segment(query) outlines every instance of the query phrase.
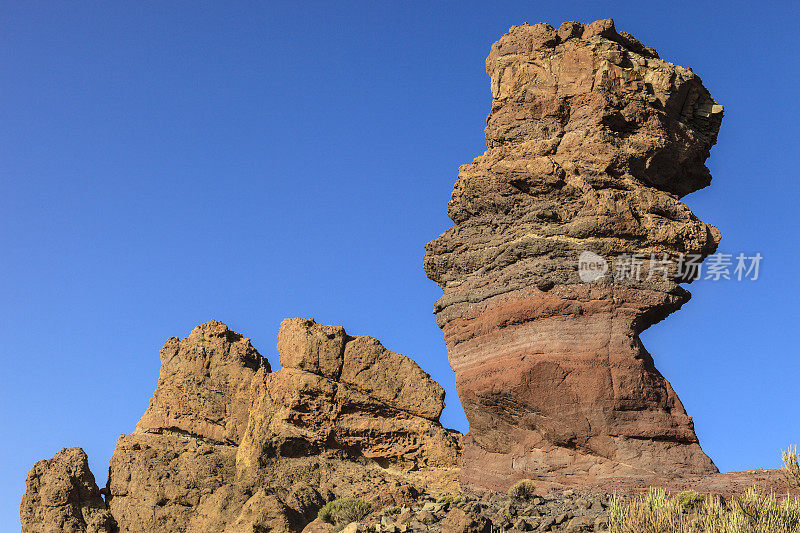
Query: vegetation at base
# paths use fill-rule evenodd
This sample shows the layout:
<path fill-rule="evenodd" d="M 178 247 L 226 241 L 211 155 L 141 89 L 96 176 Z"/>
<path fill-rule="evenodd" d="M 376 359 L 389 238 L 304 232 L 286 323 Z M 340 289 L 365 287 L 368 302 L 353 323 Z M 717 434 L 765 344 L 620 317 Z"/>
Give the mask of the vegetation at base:
<path fill-rule="evenodd" d="M 529 479 L 523 479 L 511 487 L 508 491 L 508 496 L 515 499 L 522 500 L 528 500 L 536 496 L 535 491 L 535 486 L 533 481 Z"/>
<path fill-rule="evenodd" d="M 782 451 L 782 455 L 784 466 L 784 473 L 790 485 L 800 488 L 800 459 L 797 452 L 797 445 L 791 446 L 785 451 Z"/>
<path fill-rule="evenodd" d="M 330 523 L 336 525 L 346 525 L 352 522 L 360 521 L 372 511 L 372 505 L 358 498 L 342 498 L 330 502 L 321 508 L 318 514 L 318 518 L 324 522 Z"/>
<path fill-rule="evenodd" d="M 438 499 L 436 503 L 447 505 L 451 505 L 458 506 L 462 501 L 461 497 L 459 496 L 448 495 Z"/>
<path fill-rule="evenodd" d="M 702 495 L 693 490 L 686 490 L 688 491 L 683 491 L 677 494 L 676 498 L 679 504 L 685 509 L 693 509 L 703 503 L 704 499 Z"/>
<path fill-rule="evenodd" d="M 680 494 L 670 498 L 664 490 L 652 489 L 647 495 L 639 496 L 625 503 L 615 495 L 612 499 L 609 514 L 609 533 L 800 533 L 800 500 L 790 497 L 780 498 L 752 487 L 740 498 L 727 503 L 717 496 L 707 496 L 698 500 Z M 686 501 L 694 501 L 690 508 L 685 505 Z"/>
<path fill-rule="evenodd" d="M 390 506 L 383 509 L 382 508 L 382 512 L 386 515 L 392 516 L 400 514 L 401 510 L 399 507 L 395 506 Z"/>

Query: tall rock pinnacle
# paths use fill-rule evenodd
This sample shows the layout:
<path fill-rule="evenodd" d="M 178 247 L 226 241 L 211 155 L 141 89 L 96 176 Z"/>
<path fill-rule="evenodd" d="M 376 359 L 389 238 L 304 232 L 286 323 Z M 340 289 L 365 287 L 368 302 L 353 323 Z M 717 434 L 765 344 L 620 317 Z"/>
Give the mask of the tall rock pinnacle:
<path fill-rule="evenodd" d="M 455 226 L 427 245 L 424 270 L 444 291 L 434 310 L 444 335 L 459 395 L 471 428 L 465 439 L 461 483 L 500 488 L 522 477 L 674 475 L 716 473 L 716 468 L 699 446 L 691 418 L 639 339 L 639 333 L 681 307 L 691 296 L 680 285 L 674 261 L 681 254 L 712 255 L 720 239 L 718 228 L 700 221 L 678 198 L 709 185 L 711 177 L 705 163 L 722 121 L 722 110 L 691 70 L 664 61 L 629 34 L 616 31 L 612 19 L 586 25 L 569 21 L 557 29 L 545 24 L 514 26 L 492 48 L 486 62 L 493 99 L 486 130 L 487 152 L 460 168 L 447 211 Z M 641 277 L 607 275 L 590 283 L 580 280 L 577 257 L 586 250 L 610 260 L 623 254 L 642 254 Z M 673 262 L 664 275 L 647 277 L 653 256 L 666 263 L 663 253 Z"/>

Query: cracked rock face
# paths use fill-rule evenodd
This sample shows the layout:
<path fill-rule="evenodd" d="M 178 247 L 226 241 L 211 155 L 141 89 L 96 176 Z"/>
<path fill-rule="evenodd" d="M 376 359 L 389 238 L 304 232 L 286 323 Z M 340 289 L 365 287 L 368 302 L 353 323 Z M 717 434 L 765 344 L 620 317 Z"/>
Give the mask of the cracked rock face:
<path fill-rule="evenodd" d="M 668 63 L 627 33 L 617 32 L 611 19 L 588 24 L 569 22 L 556 29 L 546 24 L 514 26 L 493 46 L 486 62 L 493 99 L 486 130 L 487 152 L 460 168 L 447 211 L 456 225 L 428 244 L 424 262 L 427 275 L 444 289 L 435 307 L 471 431 L 465 436 L 461 481 L 468 484 L 504 489 L 517 479 L 550 476 L 684 475 L 716 472 L 716 468 L 700 448 L 692 423 L 668 381 L 659 373 L 638 334 L 681 307 L 691 295 L 679 285 L 676 269 L 652 278 L 616 280 L 613 273 L 587 284 L 578 275 L 578 256 L 585 250 L 609 259 L 625 254 L 643 254 L 642 273 L 649 273 L 650 257 L 675 259 L 680 254 L 713 254 L 721 236 L 716 227 L 700 221 L 679 198 L 711 183 L 705 163 L 721 123 L 722 110 L 691 70 Z"/>
<path fill-rule="evenodd" d="M 348 336 L 342 327 L 317 325 L 313 320 L 288 319 L 280 327 L 278 347 L 283 368 L 275 373 L 247 339 L 216 320 L 196 327 L 186 339 L 169 338 L 161 351 L 161 370 L 151 402 L 132 434 L 120 436 L 110 463 L 105 502 L 89 470 L 86 456 L 80 448 L 63 449 L 53 459 L 38 462 L 30 472 L 21 508 L 22 533 L 61 531 L 138 533 L 143 531 L 176 532 L 215 531 L 230 533 L 265 531 L 299 531 L 314 519 L 321 505 L 338 496 L 386 497 L 387 487 L 453 485 L 459 450 L 459 433 L 446 430 L 437 422 L 444 405 L 444 390 L 408 358 L 385 349 L 375 338 Z"/>
<path fill-rule="evenodd" d="M 270 372 L 270 365 L 255 349 L 249 340 L 232 331 L 223 323 L 213 320 L 195 328 L 186 339 L 180 340 L 176 337 L 169 338 L 160 352 L 161 366 L 157 387 L 150 401 L 150 405 L 137 424 L 137 429 L 152 433 L 172 432 L 198 436 L 218 443 L 237 444 L 246 427 L 250 405 L 249 389 L 252 378 L 261 367 Z"/>
<path fill-rule="evenodd" d="M 457 462 L 459 450 L 458 434 L 443 428 L 438 421 L 444 406 L 444 389 L 409 358 L 385 349 L 377 339 L 365 336 L 351 337 L 340 327 L 318 325 L 313 320 L 287 319 L 280 325 L 278 345 L 282 369 L 274 373 L 260 371 L 254 381 L 252 396 L 254 400 L 249 423 L 238 452 L 237 466 L 242 476 L 268 472 L 275 458 L 313 456 L 327 449 L 340 450 L 346 455 L 372 459 L 383 465 L 393 464 L 407 468 L 453 466 Z"/>

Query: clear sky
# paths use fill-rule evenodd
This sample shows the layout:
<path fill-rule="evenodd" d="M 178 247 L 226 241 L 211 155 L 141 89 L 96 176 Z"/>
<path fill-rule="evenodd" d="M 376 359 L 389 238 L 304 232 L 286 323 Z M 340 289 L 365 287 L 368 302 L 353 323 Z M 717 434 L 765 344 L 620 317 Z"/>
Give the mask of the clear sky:
<path fill-rule="evenodd" d="M 276 369 L 276 332 L 282 317 L 302 316 L 379 338 L 390 349 L 411 356 L 448 390 L 443 424 L 466 431 L 441 335 L 431 311 L 441 291 L 422 270 L 423 246 L 451 225 L 444 210 L 459 166 L 483 152 L 485 118 L 490 108 L 489 81 L 483 66 L 491 44 L 513 24 L 615 18 L 618 27 L 657 49 L 663 58 L 694 69 L 727 113 L 710 161 L 714 184 L 684 199 L 702 220 L 718 225 L 724 235 L 720 251 L 763 254 L 761 276 L 756 282 L 696 282 L 691 303 L 644 335 L 644 342 L 694 418 L 701 443 L 722 471 L 779 466 L 779 448 L 800 441 L 797 295 L 800 258 L 798 251 L 798 8 L 791 3 L 649 2 L 81 2 L 5 1 L 0 9 L 0 302 L 0 417 L 0 530 L 18 531 L 18 506 L 28 468 L 65 446 L 82 445 L 102 486 L 117 436 L 132 431 L 156 385 L 159 349 L 168 336 L 186 336 L 193 327 L 214 317 L 247 336 Z"/>

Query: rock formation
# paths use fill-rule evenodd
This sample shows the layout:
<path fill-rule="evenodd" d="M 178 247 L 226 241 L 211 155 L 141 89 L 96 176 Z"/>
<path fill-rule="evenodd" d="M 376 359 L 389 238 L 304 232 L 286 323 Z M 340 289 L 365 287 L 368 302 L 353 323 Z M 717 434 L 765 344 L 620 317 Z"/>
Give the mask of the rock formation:
<path fill-rule="evenodd" d="M 428 244 L 424 262 L 427 275 L 441 286 L 444 296 L 434 305 L 471 431 L 465 436 L 461 480 L 465 484 L 504 488 L 518 478 L 657 475 L 674 476 L 715 472 L 716 468 L 700 448 L 692 423 L 668 381 L 660 374 L 639 339 L 639 333 L 681 307 L 691 295 L 677 284 L 682 280 L 674 264 L 647 279 L 650 267 L 662 266 L 682 254 L 710 255 L 721 237 L 716 227 L 701 222 L 678 198 L 711 183 L 705 163 L 721 123 L 722 110 L 691 70 L 666 62 L 626 32 L 617 32 L 611 19 L 586 25 L 569 21 L 557 29 L 545 24 L 514 26 L 493 46 L 486 62 L 493 100 L 485 131 L 488 151 L 460 168 L 447 211 L 456 225 Z M 610 260 L 623 254 L 642 254 L 641 277 L 608 275 L 590 283 L 580 281 L 577 258 L 585 250 Z"/>
<path fill-rule="evenodd" d="M 385 465 L 394 464 L 409 468 L 453 465 L 457 463 L 458 443 L 455 435 L 441 427 L 438 420 L 444 405 L 444 389 L 408 358 L 387 350 L 373 337 L 349 337 L 342 327 L 316 325 L 313 321 L 293 319 L 284 321 L 280 327 L 278 345 L 282 369 L 276 373 L 260 372 L 254 381 L 254 402 L 249 423 L 237 456 L 237 466 L 243 474 L 260 470 L 275 457 L 311 456 L 330 449 L 340 450 L 351 456 L 364 457 Z"/>
<path fill-rule="evenodd" d="M 444 406 L 444 390 L 407 357 L 387 350 L 375 338 L 350 336 L 340 327 L 317 325 L 313 320 L 289 319 L 282 322 L 277 343 L 283 368 L 276 373 L 246 338 L 216 320 L 196 327 L 186 339 L 169 338 L 161 352 L 161 369 L 156 390 L 134 433 L 120 437 L 111 460 L 104 502 L 81 448 L 62 449 L 53 459 L 37 463 L 29 475 L 21 510 L 22 532 L 68 531 L 73 532 L 178 532 L 215 531 L 232 533 L 264 531 L 298 531 L 314 519 L 319 508 L 333 497 L 360 495 L 389 504 L 409 492 L 454 486 L 460 434 L 446 430 L 437 422 Z"/>
<path fill-rule="evenodd" d="M 643 478 L 713 487 L 725 482 L 711 479 L 716 468 L 700 447 L 690 418 L 638 338 L 642 331 L 681 307 L 690 298 L 673 261 L 681 254 L 709 255 L 716 250 L 720 231 L 698 220 L 679 198 L 711 183 L 705 162 L 716 139 L 723 112 L 692 71 L 660 60 L 655 52 L 604 19 L 588 25 L 568 21 L 557 30 L 546 24 L 516 26 L 494 44 L 486 63 L 494 101 L 486 126 L 487 152 L 460 169 L 447 212 L 456 225 L 427 245 L 425 272 L 444 289 L 435 309 L 471 431 L 463 438 L 439 424 L 445 391 L 410 359 L 386 349 L 375 338 L 348 335 L 343 328 L 301 319 L 284 320 L 277 335 L 281 367 L 276 373 L 246 338 L 216 320 L 196 327 L 186 339 L 170 338 L 162 350 L 158 386 L 134 433 L 121 436 L 111 459 L 106 489 L 99 490 L 81 448 L 68 448 L 32 467 L 20 511 L 23 533 L 62 531 L 80 533 L 196 532 L 331 531 L 315 516 L 322 505 L 334 498 L 360 495 L 378 506 L 405 506 L 398 516 L 416 528 L 446 531 L 484 531 L 491 527 L 531 529 L 533 514 L 541 527 L 587 528 L 604 506 L 586 501 L 578 515 L 566 517 L 563 501 L 541 499 L 526 511 L 507 501 L 484 505 L 472 500 L 434 498 L 455 491 L 459 461 L 462 485 L 504 489 L 520 478 L 531 478 L 541 487 L 580 483 L 598 489 L 641 488 Z M 586 282 L 578 273 L 578 258 L 586 251 L 610 260 L 623 254 L 640 257 L 642 264 Z M 378 518 L 383 527 L 391 527 L 393 511 Z M 420 509 L 411 509 L 411 501 L 426 501 Z M 509 517 L 525 512 L 514 526 Z"/>
<path fill-rule="evenodd" d="M 88 464 L 88 458 L 81 448 L 64 448 L 51 459 L 37 462 L 31 470 L 26 481 L 27 490 L 21 503 L 21 524 L 23 532 L 52 533 L 111 533 L 114 529 L 114 525 Z"/>

